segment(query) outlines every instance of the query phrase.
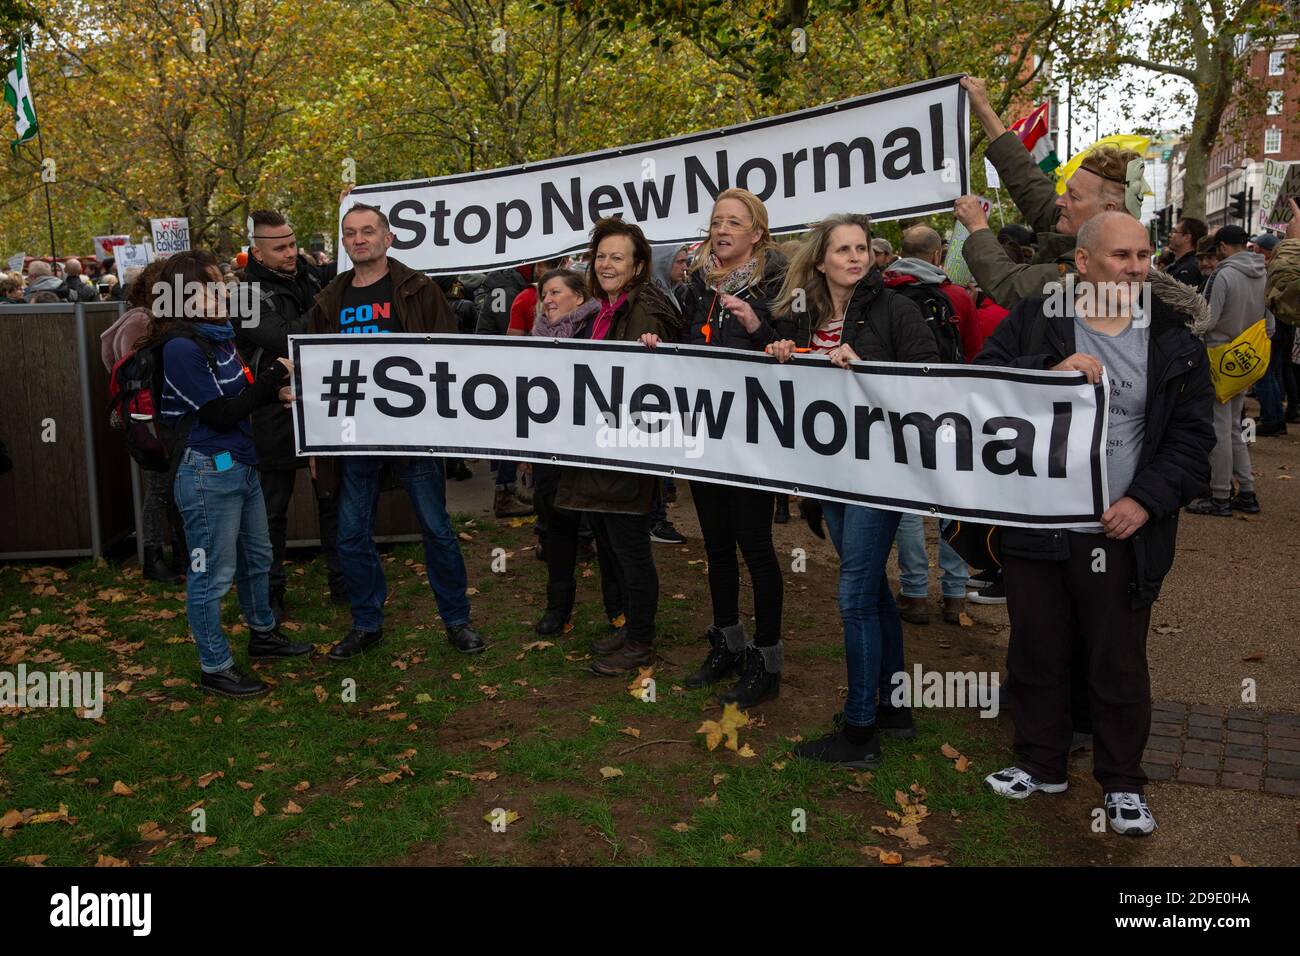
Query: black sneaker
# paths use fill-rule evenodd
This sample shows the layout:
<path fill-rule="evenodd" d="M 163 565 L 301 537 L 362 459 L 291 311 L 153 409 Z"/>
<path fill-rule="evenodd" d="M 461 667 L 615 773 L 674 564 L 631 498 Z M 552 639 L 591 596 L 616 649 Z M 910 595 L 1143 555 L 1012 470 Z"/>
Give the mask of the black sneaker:
<path fill-rule="evenodd" d="M 244 674 L 232 666 L 224 671 L 201 674 L 200 687 L 202 691 L 234 698 L 247 699 L 263 696 L 270 692 L 270 687 L 262 681 Z"/>
<path fill-rule="evenodd" d="M 1232 510 L 1230 499 L 1210 498 L 1200 498 L 1187 505 L 1185 510 L 1189 513 L 1200 515 L 1220 517 L 1232 517 Z"/>
<path fill-rule="evenodd" d="M 721 704 L 735 703 L 741 710 L 746 710 L 764 701 L 776 698 L 779 694 L 781 674 L 767 671 L 762 652 L 756 646 L 748 646 L 743 653 L 740 678 L 736 685 L 719 697 Z"/>
<path fill-rule="evenodd" d="M 714 684 L 740 669 L 744 654 L 734 653 L 729 649 L 723 632 L 715 625 L 711 625 L 706 633 L 710 646 L 709 652 L 700 668 L 684 680 L 684 686 L 691 689 L 696 689 Z"/>
<path fill-rule="evenodd" d="M 849 740 L 844 730 L 839 730 L 815 740 L 800 743 L 792 749 L 795 755 L 804 759 L 859 769 L 874 769 L 883 763 L 879 734 L 873 730 L 866 743 L 854 744 Z"/>
<path fill-rule="evenodd" d="M 362 631 L 352 627 L 345 637 L 336 644 L 328 653 L 328 659 L 338 662 L 350 659 L 361 654 L 382 640 L 382 629 L 372 632 Z"/>
<path fill-rule="evenodd" d="M 313 644 L 293 642 L 280 632 L 278 627 L 270 631 L 262 632 L 250 630 L 248 653 L 249 659 L 295 657 L 311 653 L 315 649 Z"/>
<path fill-rule="evenodd" d="M 1253 491 L 1249 493 L 1239 493 L 1232 496 L 1229 500 L 1229 506 L 1231 510 L 1239 511 L 1249 514 L 1260 514 L 1261 508 L 1256 495 Z"/>
<path fill-rule="evenodd" d="M 481 653 L 485 648 L 485 643 L 481 635 L 475 631 L 467 624 L 447 628 L 447 638 L 452 647 L 463 653 Z"/>
<path fill-rule="evenodd" d="M 986 605 L 997 605 L 1006 604 L 1006 598 L 1004 582 L 1000 579 L 994 583 L 981 589 L 968 592 L 967 598 L 971 603 Z"/>
<path fill-rule="evenodd" d="M 685 537 L 678 532 L 670 521 L 665 520 L 656 523 L 651 528 L 650 534 L 651 540 L 658 543 L 681 544 L 686 541 Z"/>
<path fill-rule="evenodd" d="M 878 705 L 875 714 L 875 725 L 882 735 L 898 739 L 911 739 L 916 737 L 917 733 L 910 707 L 896 707 L 889 705 Z"/>

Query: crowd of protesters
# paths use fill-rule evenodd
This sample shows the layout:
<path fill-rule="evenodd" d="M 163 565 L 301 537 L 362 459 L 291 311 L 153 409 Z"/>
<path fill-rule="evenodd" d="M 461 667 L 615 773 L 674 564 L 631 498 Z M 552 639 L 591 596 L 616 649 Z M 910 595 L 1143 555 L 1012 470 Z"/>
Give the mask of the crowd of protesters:
<path fill-rule="evenodd" d="M 1140 223 L 1141 157 L 1109 145 L 1090 151 L 1061 194 L 991 108 L 981 80 L 963 80 L 994 165 L 1024 221 L 993 232 L 976 197 L 958 199 L 953 214 L 971 232 L 962 251 L 974 282 L 956 285 L 944 271 L 945 240 L 923 222 L 903 229 L 898 251 L 852 211 L 824 218 L 797 241 L 775 242 L 762 200 L 742 188 L 718 193 L 696 244 L 654 251 L 637 225 L 612 218 L 596 223 L 584 254 L 486 274 L 432 280 L 389 255 L 393 236 L 382 210 L 357 202 L 342 216 L 341 237 L 352 266 L 343 272 L 301 252 L 287 217 L 270 209 L 252 214 L 248 253 L 224 265 L 203 251 L 180 253 L 127 277 L 125 313 L 104 336 L 103 361 L 110 370 L 141 350 L 157 349 L 163 374 L 155 412 L 174 446 L 173 474 L 148 473 L 144 530 L 145 575 L 159 581 L 186 580 L 188 619 L 199 650 L 202 688 L 233 697 L 260 697 L 269 685 L 239 668 L 220 620 L 220 601 L 234 584 L 249 632 L 248 658 L 300 657 L 314 649 L 284 636 L 286 518 L 298 468 L 310 466 L 331 598 L 350 607 L 352 625 L 327 656 L 337 662 L 362 654 L 382 640 L 387 581 L 374 541 L 377 498 L 386 484 L 403 487 L 421 528 L 429 585 L 450 646 L 467 654 L 486 649 L 472 622 L 467 573 L 446 504 L 446 480 L 469 475 L 467 463 L 450 458 L 295 457 L 288 334 L 475 333 L 739 349 L 786 362 L 798 351 L 822 355 L 839 371 L 856 362 L 959 363 L 1074 372 L 1097 385 L 1108 371 L 1110 422 L 1105 462 L 1110 499 L 1096 522 L 1064 529 L 1004 528 L 985 562 L 962 556 L 939 521 L 938 565 L 942 620 L 960 624 L 967 601 L 1007 605 L 1011 626 L 1005 695 L 1015 728 L 1016 764 L 987 777 L 988 787 L 1010 799 L 1065 790 L 1067 754 L 1088 734 L 1111 828 L 1140 835 L 1155 829 L 1140 762 L 1152 719 L 1145 647 L 1152 605 L 1173 562 L 1180 513 L 1217 517 L 1259 512 L 1243 418 L 1244 392 L 1216 402 L 1206 352 L 1264 321 L 1273 359 L 1253 389 L 1262 410 L 1253 435 L 1277 435 L 1300 418 L 1295 324 L 1300 321 L 1300 214 L 1283 240 L 1186 218 L 1177 223 L 1161 266 Z M 594 641 L 593 673 L 622 676 L 653 663 L 659 593 L 655 542 L 684 541 L 666 515 L 679 489 L 655 476 L 570 465 L 493 463 L 497 517 L 537 514 L 538 556 L 546 562 L 548 584 L 538 635 L 562 635 L 575 611 L 578 561 L 595 558 L 608 630 Z M 835 550 L 849 692 L 829 734 L 795 746 L 799 757 L 860 769 L 881 764 L 881 735 L 915 736 L 914 714 L 889 700 L 892 675 L 904 670 L 904 621 L 923 626 L 931 620 L 925 518 L 892 510 L 804 498 L 799 513 Z M 719 700 L 749 709 L 779 696 L 784 665 L 783 574 L 773 541 L 773 524 L 789 519 L 789 497 L 723 483 L 692 481 L 689 488 L 704 541 L 711 617 L 688 688 L 719 686 Z M 72 258 L 60 274 L 38 259 L 23 277 L 0 276 L 0 302 L 87 301 L 119 294 Z M 251 328 L 233 320 L 226 293 L 210 294 L 197 319 L 158 310 L 154 291 L 178 278 L 221 290 L 246 282 L 257 296 L 261 318 Z M 1148 286 L 1151 295 L 1054 311 L 1046 302 L 1070 273 L 1082 285 Z M 751 581 L 754 630 L 748 634 L 741 610 L 741 561 Z M 895 547 L 901 579 L 897 593 L 885 570 Z M 199 551 L 203 569 L 182 559 Z"/>

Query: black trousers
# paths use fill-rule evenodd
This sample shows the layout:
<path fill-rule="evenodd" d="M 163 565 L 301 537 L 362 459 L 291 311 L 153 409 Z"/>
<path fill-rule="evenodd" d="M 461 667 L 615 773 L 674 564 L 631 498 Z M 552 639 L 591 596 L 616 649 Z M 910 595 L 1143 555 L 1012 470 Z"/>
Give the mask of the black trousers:
<path fill-rule="evenodd" d="M 1140 766 L 1151 723 L 1151 696 L 1146 647 L 1151 608 L 1132 609 L 1128 591 L 1136 569 L 1132 544 L 1109 539 L 1101 534 L 1069 534 L 1070 557 L 1063 561 L 1046 561 L 1004 556 L 1004 578 L 1011 626 L 1007 695 L 1015 730 L 1014 745 L 1020 767 L 1047 783 L 1065 782 L 1073 727 L 1072 686 L 1086 687 L 1088 716 L 1094 736 L 1094 775 L 1105 791 L 1141 792 L 1148 779 Z M 1086 686 L 1074 671 L 1086 667 Z"/>
<path fill-rule="evenodd" d="M 268 577 L 270 594 L 283 596 L 286 586 L 286 576 L 283 565 L 287 534 L 287 514 L 297 478 L 297 469 L 260 469 L 258 473 L 267 512 L 268 528 L 272 551 L 272 561 Z M 343 576 L 336 548 L 338 525 L 338 503 L 335 497 L 323 499 L 316 497 L 322 550 L 331 584 L 342 582 Z"/>
<path fill-rule="evenodd" d="M 575 602 L 577 555 L 586 513 L 556 508 L 554 502 L 562 467 L 545 464 L 534 464 L 534 501 L 539 528 L 544 527 L 539 536 L 543 544 L 548 570 L 547 607 L 568 614 Z M 603 604 L 607 616 L 610 621 L 624 614 L 626 606 L 626 592 L 619 567 L 612 559 L 609 549 L 597 539 L 595 549 L 600 572 Z"/>
<path fill-rule="evenodd" d="M 650 645 L 654 639 L 659 586 L 650 537 L 650 519 L 648 514 L 622 514 L 590 512 L 598 552 L 604 549 L 619 578 L 625 598 L 626 629 L 627 641 Z"/>
<path fill-rule="evenodd" d="M 753 589 L 756 623 L 755 644 L 762 646 L 774 646 L 780 639 L 783 602 L 783 577 L 773 544 L 772 527 L 775 499 L 773 493 L 740 487 L 692 481 L 691 490 L 705 545 L 714 625 L 724 627 L 738 623 L 740 579 L 738 549 L 749 571 Z"/>

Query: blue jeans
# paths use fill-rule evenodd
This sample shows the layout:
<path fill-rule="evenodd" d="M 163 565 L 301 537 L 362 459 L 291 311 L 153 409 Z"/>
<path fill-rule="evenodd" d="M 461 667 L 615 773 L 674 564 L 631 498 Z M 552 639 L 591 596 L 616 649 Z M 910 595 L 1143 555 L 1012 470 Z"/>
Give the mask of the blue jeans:
<path fill-rule="evenodd" d="M 342 459 L 339 499 L 337 552 L 349 595 L 354 628 L 371 633 L 382 628 L 383 608 L 387 593 L 386 580 L 374 540 L 375 519 L 383 467 L 389 465 L 408 494 L 422 530 L 427 574 L 442 620 L 449 628 L 468 624 L 470 614 L 466 570 L 460 547 L 446 508 L 445 483 L 442 460 L 430 457 L 402 458 L 398 457 L 350 456 Z"/>
<path fill-rule="evenodd" d="M 856 726 L 874 725 L 878 693 L 883 679 L 887 699 L 892 676 L 904 669 L 901 618 L 886 575 L 887 561 L 899 522 L 900 513 L 863 506 L 824 502 L 823 511 L 830 537 L 841 559 L 838 600 L 843 624 L 849 687 L 844 707 L 845 720 Z"/>
<path fill-rule="evenodd" d="M 895 539 L 900 575 L 900 591 L 905 597 L 925 599 L 928 595 L 929 571 L 922 516 L 908 513 L 901 515 Z M 944 598 L 965 598 L 969 576 L 969 571 L 965 562 L 941 536 L 939 542 L 939 560 L 941 568 L 941 588 Z M 946 519 L 940 519 L 941 530 L 949 523 Z"/>
<path fill-rule="evenodd" d="M 1256 382 L 1255 389 L 1260 408 L 1260 424 L 1276 424 L 1285 421 L 1283 405 L 1283 391 L 1280 367 L 1270 361 L 1270 366 L 1264 375 Z"/>
<path fill-rule="evenodd" d="M 187 573 L 187 619 L 199 650 L 201 669 L 208 673 L 226 670 L 234 665 L 231 649 L 220 623 L 221 601 L 235 583 L 244 620 L 251 630 L 268 631 L 276 625 L 270 606 L 268 576 L 272 555 L 263 496 L 255 467 L 236 462 L 227 471 L 217 472 L 212 458 L 187 447 L 179 464 L 173 488 L 175 500 L 183 521 L 190 563 Z"/>

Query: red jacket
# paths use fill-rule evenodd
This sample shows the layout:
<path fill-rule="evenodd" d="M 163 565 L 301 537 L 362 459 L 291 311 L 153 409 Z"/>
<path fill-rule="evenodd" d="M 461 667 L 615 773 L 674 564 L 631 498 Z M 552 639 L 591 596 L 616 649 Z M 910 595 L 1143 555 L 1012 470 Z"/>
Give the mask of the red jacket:
<path fill-rule="evenodd" d="M 967 337 L 963 334 L 963 349 L 968 361 L 973 361 L 975 356 L 982 350 L 984 341 L 1008 314 L 1008 310 L 999 305 L 985 294 L 976 309 L 976 318 L 972 326 L 972 333 L 968 342 Z"/>
<path fill-rule="evenodd" d="M 938 283 L 940 291 L 946 296 L 952 305 L 960 336 L 964 361 L 970 363 L 978 352 L 978 346 L 973 351 L 971 347 L 973 341 L 982 342 L 983 335 L 977 335 L 976 309 L 970 293 L 963 287 L 953 283 L 945 277 L 942 282 Z M 913 263 L 918 263 L 938 272 L 938 268 L 916 260 L 900 260 L 890 265 L 890 270 L 884 273 L 884 282 L 886 287 L 893 288 L 925 280 L 910 272 L 898 271 L 900 264 L 905 267 Z"/>

